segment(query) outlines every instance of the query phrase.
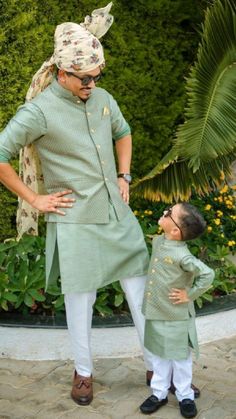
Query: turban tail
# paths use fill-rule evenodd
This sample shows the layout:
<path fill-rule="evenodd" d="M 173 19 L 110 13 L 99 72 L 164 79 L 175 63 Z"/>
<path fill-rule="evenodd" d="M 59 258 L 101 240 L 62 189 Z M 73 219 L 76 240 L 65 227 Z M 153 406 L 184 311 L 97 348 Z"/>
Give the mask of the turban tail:
<path fill-rule="evenodd" d="M 113 16 L 109 14 L 112 4 L 110 2 L 106 7 L 94 10 L 91 15 L 86 17 L 83 23 L 79 24 L 68 22 L 61 24 L 56 27 L 54 38 L 54 52 L 51 58 L 43 63 L 43 64 L 33 77 L 32 81 L 26 96 L 27 101 L 31 100 L 45 89 L 52 81 L 56 67 L 71 72 L 84 72 L 91 71 L 98 67 L 104 67 L 105 63 L 102 45 L 99 40 L 108 30 L 113 22 Z M 24 183 L 37 193 L 43 193 L 43 179 L 41 165 L 34 145 L 30 145 L 23 148 L 20 153 L 19 169 L 20 177 Z M 17 221 L 18 239 L 25 233 L 38 235 L 38 211 L 32 207 L 25 201 L 20 198 L 17 213 Z"/>

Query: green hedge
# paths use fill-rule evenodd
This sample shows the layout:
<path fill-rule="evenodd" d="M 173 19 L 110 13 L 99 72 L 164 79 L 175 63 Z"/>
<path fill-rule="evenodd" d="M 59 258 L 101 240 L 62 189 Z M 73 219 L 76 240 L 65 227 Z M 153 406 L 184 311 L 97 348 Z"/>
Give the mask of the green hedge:
<path fill-rule="evenodd" d="M 176 125 L 181 122 L 185 99 L 184 88 L 184 78 L 194 60 L 200 36 L 199 30 L 207 0 L 116 0 L 111 10 L 116 20 L 104 38 L 103 42 L 107 64 L 104 80 L 100 84 L 112 93 L 118 101 L 132 129 L 134 146 L 132 170 L 134 177 L 141 177 L 153 167 L 166 152 L 169 147 Z M 16 0 L 0 1 L 0 130 L 14 114 L 17 108 L 23 101 L 31 79 L 34 73 L 53 52 L 53 36 L 56 25 L 71 20 L 80 23 L 94 8 L 103 7 L 106 1 L 84 0 L 67 0 L 66 3 L 59 0 L 26 0 L 21 2 Z M 15 234 L 15 223 L 14 218 L 16 201 L 7 193 L 1 194 L 0 209 L 0 240 Z"/>

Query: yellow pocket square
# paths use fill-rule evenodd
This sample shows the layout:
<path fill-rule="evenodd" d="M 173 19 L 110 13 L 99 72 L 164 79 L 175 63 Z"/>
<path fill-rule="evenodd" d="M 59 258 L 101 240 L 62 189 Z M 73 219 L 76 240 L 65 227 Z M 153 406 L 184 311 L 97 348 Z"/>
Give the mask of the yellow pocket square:
<path fill-rule="evenodd" d="M 106 105 L 103 109 L 103 116 L 110 115 L 110 111 L 108 107 Z"/>

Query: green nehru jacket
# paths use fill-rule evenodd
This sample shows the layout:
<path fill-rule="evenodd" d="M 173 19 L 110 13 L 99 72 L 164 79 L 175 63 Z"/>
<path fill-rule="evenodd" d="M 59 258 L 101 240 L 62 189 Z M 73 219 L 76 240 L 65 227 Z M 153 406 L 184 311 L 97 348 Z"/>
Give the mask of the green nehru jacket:
<path fill-rule="evenodd" d="M 152 352 L 163 358 L 172 359 L 183 359 L 187 357 L 189 344 L 197 350 L 197 338 L 194 318 L 195 312 L 193 301 L 206 291 L 210 286 L 214 278 L 214 271 L 191 254 L 185 242 L 181 241 L 167 240 L 163 235 L 154 237 L 152 255 L 148 273 L 148 277 L 145 292 L 142 311 L 146 318 L 145 341 L 145 346 Z M 181 304 L 173 304 L 168 295 L 172 288 L 186 288 L 190 302 Z"/>
<path fill-rule="evenodd" d="M 117 280 L 143 275 L 147 273 L 149 257 L 141 229 L 129 206 L 122 200 L 119 190 L 113 148 L 114 141 L 117 141 L 130 133 L 130 128 L 113 97 L 103 88 L 94 88 L 88 100 L 84 102 L 59 85 L 55 79 L 52 84 L 34 99 L 20 108 L 0 136 L 0 161 L 6 162 L 24 146 L 32 143 L 36 146 L 41 161 L 46 190 L 50 193 L 70 189 L 74 192 L 69 196 L 77 199 L 72 208 L 62 208 L 66 215 L 62 216 L 55 213 L 46 213 L 47 227 L 46 263 L 47 289 L 54 284 L 60 274 L 63 293 L 91 291 Z"/>

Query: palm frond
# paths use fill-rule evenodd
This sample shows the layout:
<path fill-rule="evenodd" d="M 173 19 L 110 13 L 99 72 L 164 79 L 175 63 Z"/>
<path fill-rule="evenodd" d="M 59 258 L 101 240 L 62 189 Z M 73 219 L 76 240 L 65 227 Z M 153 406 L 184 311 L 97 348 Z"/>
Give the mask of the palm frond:
<path fill-rule="evenodd" d="M 230 174 L 230 160 L 227 156 L 222 158 L 213 160 L 210 162 L 201 164 L 197 172 L 192 172 L 189 168 L 187 162 L 182 160 L 177 159 L 170 162 L 167 168 L 163 170 L 161 169 L 162 165 L 161 162 L 145 177 L 132 185 L 131 192 L 133 196 L 141 196 L 152 201 L 175 202 L 188 200 L 194 190 L 200 195 L 208 193 L 219 187 L 222 182 L 222 173 L 228 177 Z"/>
<path fill-rule="evenodd" d="M 186 82 L 187 102 L 185 113 L 185 123 L 178 127 L 173 147 L 149 174 L 133 185 L 133 194 L 153 200 L 160 200 L 169 201 L 189 198 L 193 188 L 199 193 L 205 193 L 220 183 L 222 170 L 228 175 L 232 161 L 236 158 L 236 4 L 235 0 L 215 0 L 213 6 L 207 10 L 204 24 L 202 37 L 197 56 L 197 61 L 191 70 Z"/>
<path fill-rule="evenodd" d="M 202 161 L 208 161 L 232 152 L 236 146 L 236 32 L 236 22 L 235 3 L 229 0 L 217 0 L 212 8 L 207 10 L 201 44 L 198 51 L 197 60 L 196 65 L 192 67 L 186 86 L 188 100 L 185 112 L 186 118 L 186 122 L 177 129 L 177 137 L 175 141 L 178 154 L 189 161 L 188 165 L 195 171 L 197 171 Z"/>

